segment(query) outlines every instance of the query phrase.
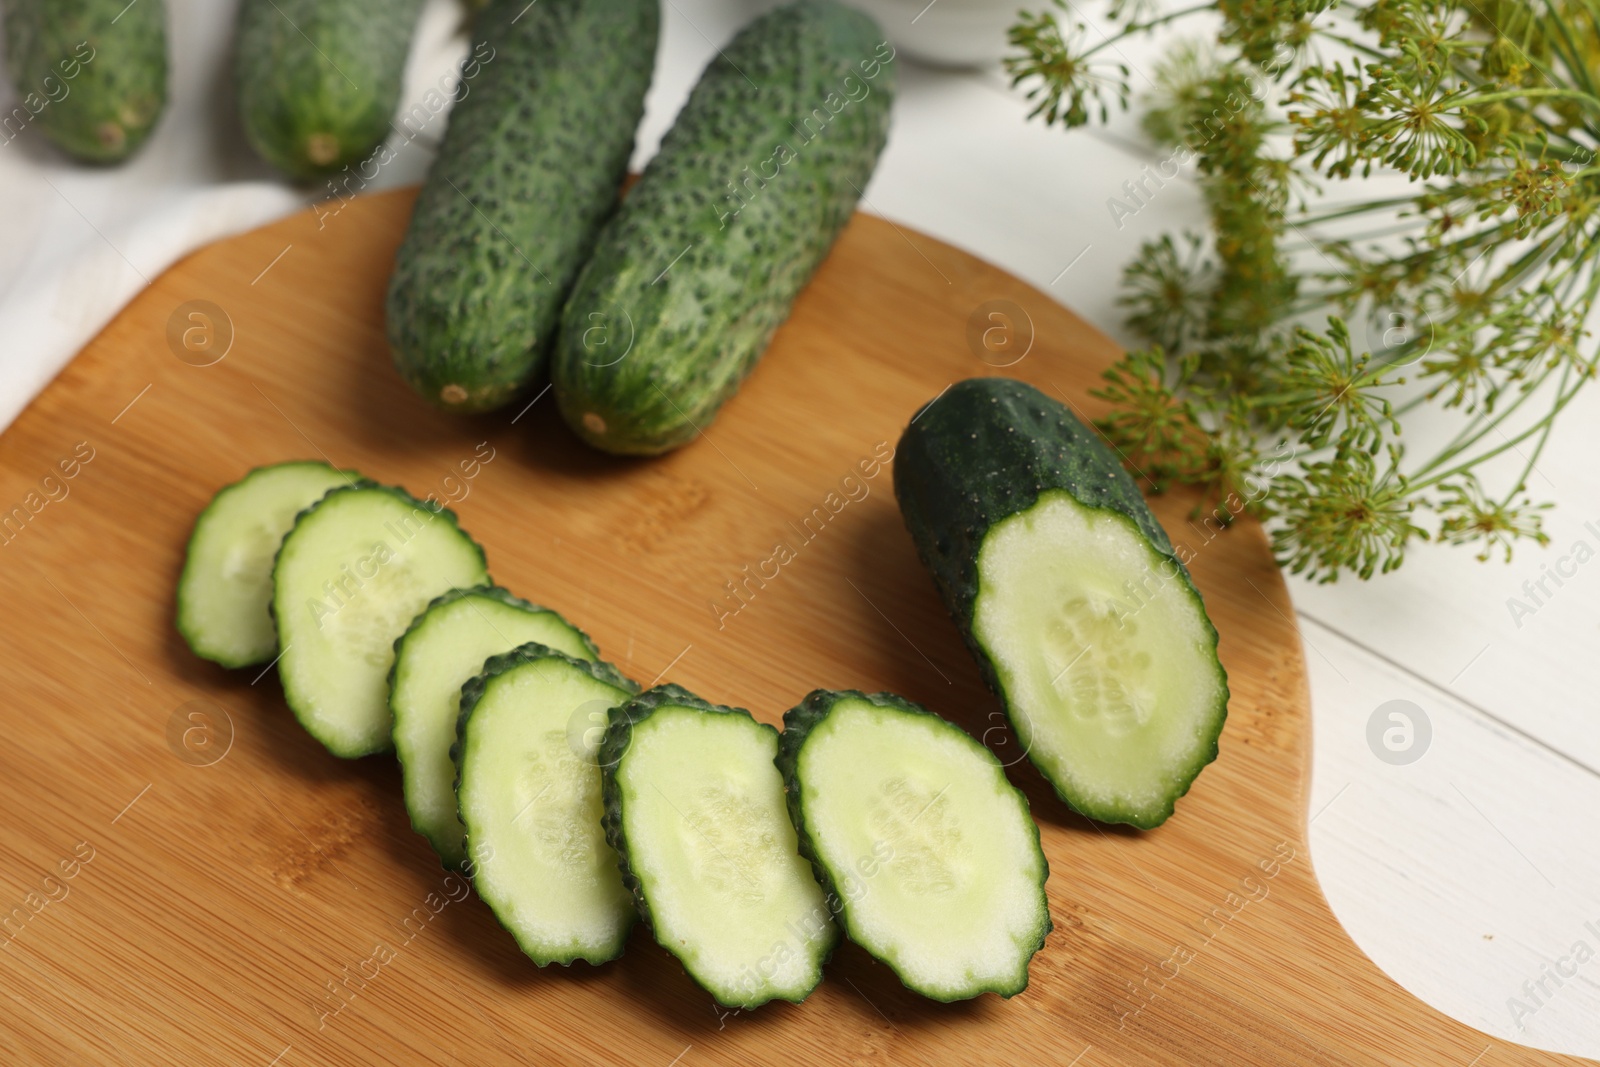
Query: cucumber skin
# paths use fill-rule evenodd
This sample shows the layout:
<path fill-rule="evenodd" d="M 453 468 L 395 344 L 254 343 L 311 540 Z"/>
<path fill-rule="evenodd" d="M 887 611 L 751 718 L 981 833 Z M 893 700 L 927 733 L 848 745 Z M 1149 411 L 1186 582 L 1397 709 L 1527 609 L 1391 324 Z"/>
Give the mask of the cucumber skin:
<path fill-rule="evenodd" d="M 654 158 L 602 234 L 568 299 L 551 371 L 561 414 L 578 435 L 596 448 L 620 454 L 658 454 L 691 441 L 738 388 L 849 220 L 887 139 L 894 79 L 893 53 L 873 19 L 833 0 L 801 0 L 754 20 L 709 64 Z M 741 209 L 730 188 L 777 158 L 778 145 L 787 145 L 793 158 Z M 593 359 L 584 342 L 597 324 L 632 345 L 618 362 Z M 831 117 L 825 99 L 842 100 L 847 77 L 870 91 Z M 828 122 L 804 144 L 794 124 L 819 108 Z M 862 63 L 881 67 L 873 79 L 864 78 Z M 625 313 L 627 323 L 611 321 L 617 311 Z"/>
<path fill-rule="evenodd" d="M 424 182 L 387 291 L 387 331 L 393 358 L 400 375 L 427 401 L 451 411 L 488 411 L 510 402 L 543 374 L 564 299 L 602 224 L 615 210 L 653 70 L 660 18 L 658 0 L 497 0 L 475 18 L 473 38 L 493 48 L 469 94 L 453 111 L 440 152 Z"/>
<path fill-rule="evenodd" d="M 313 504 L 299 513 L 274 558 L 274 595 L 269 604 L 269 612 L 273 618 L 275 627 L 282 633 L 276 615 L 277 564 L 286 545 L 302 521 L 315 510 L 337 495 L 350 492 L 380 490 L 417 509 L 430 512 L 447 520 L 476 551 L 487 572 L 487 559 L 483 548 L 459 523 L 458 517 L 451 509 L 431 506 L 413 496 L 402 487 L 384 485 L 365 479 L 358 483 L 334 488 Z M 285 701 L 303 727 L 335 756 L 344 759 L 354 759 L 377 753 L 381 748 L 368 751 L 337 751 L 330 747 L 312 731 L 302 718 L 286 686 L 284 690 Z M 486 579 L 486 584 L 492 584 L 492 579 Z"/>
<path fill-rule="evenodd" d="M 199 537 L 207 517 L 223 493 L 242 485 L 255 475 L 264 471 L 291 466 L 317 467 L 337 471 L 349 477 L 351 486 L 370 487 L 378 484 L 352 470 L 335 468 L 325 462 L 304 460 L 257 466 L 246 473 L 243 477 L 219 490 L 198 516 L 185 547 L 185 569 L 180 573 L 178 602 L 175 617 L 175 627 L 195 655 L 229 669 L 258 665 L 265 661 L 234 662 L 216 658 L 199 650 L 204 643 L 187 618 L 186 603 L 182 595 L 184 578 L 187 572 L 187 561 L 191 558 L 195 540 Z M 272 612 L 272 599 L 268 599 L 268 610 Z"/>
<path fill-rule="evenodd" d="M 464 747 L 472 714 L 490 684 L 496 676 L 530 663 L 551 659 L 582 669 L 597 681 L 634 693 L 638 691 L 638 684 L 625 676 L 613 665 L 604 661 L 587 662 L 579 660 L 537 642 L 529 642 L 510 651 L 493 657 L 486 661 L 484 671 L 463 685 L 460 711 L 457 722 L 457 739 L 451 749 L 451 757 L 456 767 L 455 791 L 460 796 Z M 620 957 L 625 946 L 625 937 L 612 956 L 603 958 L 574 957 L 595 965 Z M 502 921 L 494 908 L 489 908 L 497 922 L 516 940 L 518 935 Z M 469 838 L 466 844 L 467 855 L 471 857 L 471 843 Z M 542 969 L 546 964 L 533 960 Z M 525 947 L 524 954 L 534 958 Z"/>
<path fill-rule="evenodd" d="M 703 712 L 744 716 L 760 727 L 782 737 L 774 727 L 759 722 L 745 709 L 713 704 L 674 684 L 668 683 L 654 687 L 611 711 L 609 725 L 598 752 L 603 777 L 604 825 L 607 841 L 618 854 L 624 886 L 633 894 L 638 911 L 658 943 L 670 953 L 674 950 L 658 933 L 639 878 L 631 867 L 623 822 L 624 804 L 621 787 L 617 781 L 617 770 L 631 743 L 633 730 L 662 707 L 689 707 Z M 830 942 L 822 953 L 819 967 L 826 964 L 840 939 L 837 923 L 833 924 Z M 725 1001 L 702 985 L 724 1007 L 740 1008 L 756 1006 L 741 1002 Z M 700 985 L 698 978 L 685 966 L 685 971 Z"/>
<path fill-rule="evenodd" d="M 429 603 L 394 643 L 394 662 L 388 675 L 391 714 L 398 724 L 393 699 L 398 668 L 403 647 L 410 636 L 417 631 L 424 619 L 434 608 L 471 596 L 491 598 L 512 607 L 532 613 L 546 613 L 554 615 L 578 635 L 584 645 L 598 662 L 599 650 L 590 636 L 553 609 L 534 604 L 516 596 L 503 587 L 496 585 L 485 585 L 461 589 L 450 589 Z M 557 651 L 536 643 L 530 644 L 553 654 L 560 655 Z M 413 819 L 412 826 L 420 835 L 427 836 Z M 452 869 L 465 869 L 460 866 L 446 862 L 445 867 Z M 458 712 L 457 735 L 459 741 L 461 720 Z M 524 644 L 518 650 L 530 647 Z M 454 745 L 451 756 L 455 757 Z"/>
<path fill-rule="evenodd" d="M 18 97 L 25 101 L 32 96 L 47 102 L 34 121 L 51 141 L 80 162 L 113 165 L 128 158 L 143 145 L 160 119 L 167 101 L 168 55 L 165 0 L 145 0 L 130 7 L 125 0 L 3 0 L 8 64 Z M 46 77 L 67 88 L 65 97 L 50 99 Z M 78 66 L 77 76 L 67 79 L 64 64 Z M 87 62 L 78 49 L 85 41 L 91 50 Z"/>
<path fill-rule="evenodd" d="M 244 132 L 253 149 L 276 168 L 302 181 L 335 173 L 368 157 L 388 137 L 401 93 L 404 68 L 423 0 L 243 0 L 238 16 L 235 43 L 235 85 Z"/>
<path fill-rule="evenodd" d="M 801 783 L 798 776 L 799 756 L 810 732 L 824 721 L 837 703 L 847 699 L 863 700 L 875 706 L 927 716 L 959 731 L 960 727 L 922 706 L 891 693 L 870 694 L 854 690 L 814 690 L 798 705 L 786 712 L 776 762 L 786 785 L 786 800 L 799 842 L 801 856 L 809 861 L 826 895 L 837 901 L 846 901 L 831 872 L 823 862 L 806 828 L 801 801 Z M 1027 799 L 1017 790 L 1025 815 L 1034 831 L 1034 843 L 1041 867 L 1040 894 L 1044 894 L 1044 880 L 1048 879 L 1049 865 L 1044 853 L 1037 823 L 1031 816 Z M 993 992 L 1007 999 L 1024 991 L 1028 984 L 1028 969 L 1025 963 L 1020 984 L 1001 988 L 985 988 L 966 995 L 948 999 L 928 997 L 948 1003 L 969 999 L 985 992 Z M 1044 923 L 1039 932 L 1037 942 L 1028 954 L 1028 960 L 1041 949 L 1054 926 L 1045 897 Z M 848 906 L 837 912 L 837 925 L 848 928 Z M 929 996 L 924 991 L 912 990 L 922 996 Z"/>
<path fill-rule="evenodd" d="M 1201 595 L 1137 486 L 1114 455 L 1065 406 L 1025 383 L 1002 376 L 959 381 L 927 406 L 912 421 L 898 443 L 893 475 L 896 500 L 918 551 L 989 687 L 1001 698 L 1014 730 L 1018 725 L 992 660 L 973 632 L 973 610 L 979 592 L 978 555 L 988 531 L 1000 521 L 1032 507 L 1045 491 L 1062 490 L 1085 506 L 1111 511 L 1131 521 L 1153 549 L 1176 568 L 1176 578 L 1198 606 L 1215 656 L 1218 634 L 1206 615 Z M 1217 659 L 1223 704 L 1209 750 L 1167 805 L 1155 818 L 1137 818 L 1118 811 L 1102 810 L 1068 795 L 1046 775 L 1059 799 L 1091 820 L 1151 829 L 1166 821 L 1202 769 L 1217 758 L 1228 693 L 1225 671 Z"/>

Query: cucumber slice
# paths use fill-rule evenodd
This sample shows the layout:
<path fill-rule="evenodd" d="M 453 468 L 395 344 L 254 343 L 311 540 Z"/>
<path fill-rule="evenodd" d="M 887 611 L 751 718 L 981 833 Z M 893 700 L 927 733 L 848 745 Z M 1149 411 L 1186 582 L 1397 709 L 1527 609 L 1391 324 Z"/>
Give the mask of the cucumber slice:
<path fill-rule="evenodd" d="M 429 602 L 450 588 L 479 586 L 489 582 L 482 549 L 458 527 L 454 513 L 425 504 L 398 488 L 366 485 L 334 489 L 300 515 L 281 545 L 273 571 L 273 611 L 282 645 L 278 667 L 287 703 L 305 728 L 336 755 L 349 758 L 381 751 L 390 745 L 392 723 L 388 703 L 388 674 L 394 660 L 394 643 Z"/>
<path fill-rule="evenodd" d="M 1090 818 L 1151 829 L 1166 820 L 1202 769 L 1216 758 L 1228 700 L 1227 677 L 1217 655 L 1217 636 L 1183 562 L 1118 459 L 1066 407 L 1023 382 L 989 377 L 955 384 L 914 419 L 901 439 L 895 462 L 895 491 L 908 528 L 990 685 L 1001 696 L 1020 746 L 1070 806 Z"/>
<path fill-rule="evenodd" d="M 1064 492 L 1047 492 L 1030 508 L 993 526 L 978 556 L 980 584 L 972 615 L 973 636 L 991 656 L 1022 748 L 1078 811 L 1105 820 L 1150 827 L 1164 821 L 1199 770 L 1215 758 L 1227 687 L 1215 655 L 1216 636 L 1192 587 L 1171 569 L 1165 581 L 1147 581 L 1144 593 L 1130 593 L 1127 583 L 1177 567 L 1177 560 L 1159 555 L 1124 515 L 1083 505 Z"/>
<path fill-rule="evenodd" d="M 848 937 L 894 970 L 908 989 L 947 1003 L 992 991 L 1008 998 L 1026 988 L 1028 963 L 1053 927 L 1044 888 L 1049 869 L 1025 798 L 1008 780 L 996 756 L 959 728 L 914 704 L 888 694 L 816 691 L 787 713 L 778 764 L 788 784 L 788 802 L 802 848 L 835 902 Z"/>
<path fill-rule="evenodd" d="M 395 644 L 395 663 L 390 675 L 389 705 L 393 716 L 393 743 L 401 766 L 406 804 L 414 829 L 428 838 L 446 866 L 460 869 L 467 859 L 464 843 L 465 830 L 458 817 L 455 786 L 456 770 L 450 751 L 456 740 L 462 685 L 480 673 L 489 658 L 533 641 L 586 661 L 598 660 L 598 652 L 587 636 L 553 611 L 525 602 L 499 587 L 452 590 L 434 600 Z"/>
<path fill-rule="evenodd" d="M 783 782 L 774 763 L 779 734 L 740 709 L 711 705 L 674 685 L 658 687 L 613 710 L 600 755 L 605 781 L 606 836 L 622 857 L 623 875 L 658 942 L 677 957 L 691 976 L 724 1006 L 752 1008 L 774 999 L 800 1002 L 814 989 L 839 935 L 821 889 L 799 853 L 796 835 L 785 811 Z"/>
<path fill-rule="evenodd" d="M 459 741 L 454 753 L 460 766 L 457 795 L 478 893 L 528 956 L 541 966 L 582 959 L 594 965 L 620 956 L 637 914 L 602 828 L 601 772 L 593 757 L 601 732 L 590 728 L 610 708 L 625 701 L 638 688 L 609 664 L 579 660 L 535 643 L 492 658 L 462 690 Z"/>
<path fill-rule="evenodd" d="M 176 626 L 196 655 L 231 668 L 270 662 L 277 650 L 277 634 L 270 612 L 274 556 L 298 514 L 335 487 L 364 482 L 359 474 L 312 461 L 296 461 L 258 468 L 218 492 L 196 521 L 178 585 Z"/>

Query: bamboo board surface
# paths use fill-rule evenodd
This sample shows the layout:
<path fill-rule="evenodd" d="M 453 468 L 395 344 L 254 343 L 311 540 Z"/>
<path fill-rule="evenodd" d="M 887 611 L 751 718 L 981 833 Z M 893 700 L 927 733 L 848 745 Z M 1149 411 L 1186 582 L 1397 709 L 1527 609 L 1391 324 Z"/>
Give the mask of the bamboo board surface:
<path fill-rule="evenodd" d="M 317 456 L 449 501 L 488 553 L 492 574 L 517 594 L 559 609 L 596 637 L 604 655 L 643 683 L 661 675 L 774 723 L 812 687 L 892 689 L 957 721 L 1012 760 L 1016 749 L 919 562 L 894 506 L 889 473 L 846 479 L 893 442 L 916 409 L 957 378 L 998 372 L 1023 378 L 1093 414 L 1087 391 L 1115 352 L 1111 342 L 1034 289 L 950 247 L 858 215 L 744 390 L 695 444 L 658 461 L 619 461 L 585 450 L 562 427 L 549 397 L 473 419 L 439 415 L 412 395 L 390 369 L 382 334 L 382 293 L 412 194 L 363 198 L 320 220 L 308 213 L 202 250 L 157 279 L 94 341 L 0 439 L 0 513 L 24 512 L 0 538 L 6 745 L 0 751 L 1 1058 L 8 1063 L 344 1064 L 413 1062 L 682 1064 L 814 1063 L 1303 1064 L 1509 1065 L 1579 1062 L 1494 1041 L 1427 1008 L 1380 973 L 1346 937 L 1320 895 L 1305 844 L 1309 719 L 1306 679 L 1290 605 L 1261 531 L 1248 521 L 1213 539 L 1186 520 L 1191 500 L 1157 499 L 1161 520 L 1195 555 L 1192 567 L 1218 629 L 1234 695 L 1221 753 L 1165 827 L 1145 834 L 1095 826 L 1069 813 L 1025 760 L 1011 768 L 1044 832 L 1054 930 L 1022 996 L 945 1006 L 921 1000 L 852 945 L 840 949 L 811 999 L 742 1013 L 720 1010 L 640 928 L 620 962 L 538 970 L 409 826 L 392 758 L 339 762 L 296 725 L 270 672 L 227 672 L 192 657 L 172 627 L 172 592 L 192 520 L 216 490 L 259 464 Z M 784 540 L 797 557 L 740 602 L 726 593 Z"/>

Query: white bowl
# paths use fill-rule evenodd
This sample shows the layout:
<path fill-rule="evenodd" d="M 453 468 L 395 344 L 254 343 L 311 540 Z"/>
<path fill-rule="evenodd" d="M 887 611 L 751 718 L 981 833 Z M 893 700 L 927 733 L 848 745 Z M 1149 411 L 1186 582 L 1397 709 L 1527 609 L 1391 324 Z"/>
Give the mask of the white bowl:
<path fill-rule="evenodd" d="M 851 4 L 875 16 L 895 47 L 914 58 L 937 65 L 966 67 L 986 65 L 997 61 L 1011 50 L 1007 40 L 1007 31 L 1027 4 L 1017 0 L 902 0 L 849 0 Z"/>

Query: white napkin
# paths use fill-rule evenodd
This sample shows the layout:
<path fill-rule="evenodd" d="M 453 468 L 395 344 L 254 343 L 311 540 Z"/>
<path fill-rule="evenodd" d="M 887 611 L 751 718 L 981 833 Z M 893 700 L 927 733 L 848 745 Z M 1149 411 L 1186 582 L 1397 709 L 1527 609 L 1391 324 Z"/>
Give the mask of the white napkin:
<path fill-rule="evenodd" d="M 232 36 L 237 0 L 167 0 L 170 62 L 169 103 L 157 131 L 133 160 L 114 168 L 86 167 L 65 157 L 35 128 L 0 144 L 0 428 L 7 426 L 60 369 L 144 287 L 180 257 L 203 244 L 269 222 L 330 194 L 326 186 L 293 186 L 253 155 L 239 128 L 232 84 Z M 459 0 L 428 0 L 407 67 L 401 115 L 427 100 L 437 107 L 467 51 Z M 420 181 L 448 119 L 443 108 L 414 123 L 417 134 L 390 138 L 395 157 L 365 189 L 369 191 Z M 0 116 L 9 115 L 18 102 L 6 79 L 0 94 Z"/>

